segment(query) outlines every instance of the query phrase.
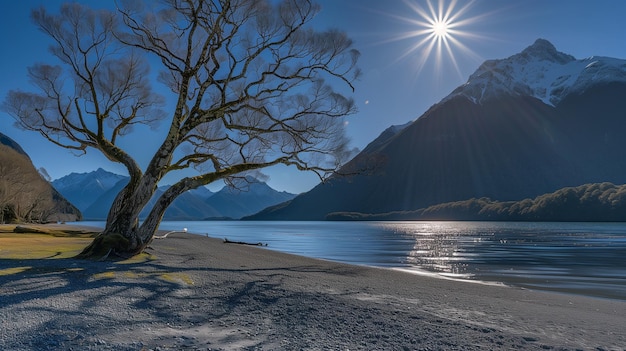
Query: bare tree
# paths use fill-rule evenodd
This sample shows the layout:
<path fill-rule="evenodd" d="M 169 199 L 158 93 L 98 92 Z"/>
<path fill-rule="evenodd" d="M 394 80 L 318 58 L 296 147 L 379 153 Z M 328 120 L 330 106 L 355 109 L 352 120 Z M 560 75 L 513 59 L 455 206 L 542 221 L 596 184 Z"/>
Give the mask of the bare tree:
<path fill-rule="evenodd" d="M 109 212 L 105 229 L 84 252 L 83 256 L 103 256 L 113 251 L 125 255 L 139 253 L 152 239 L 166 209 L 177 196 L 190 189 L 278 164 L 294 166 L 301 170 L 315 172 L 323 180 L 339 168 L 348 152 L 342 117 L 355 112 L 354 102 L 343 94 L 352 92 L 354 79 L 358 76 L 356 61 L 359 55 L 346 35 L 338 30 L 316 31 L 309 24 L 320 8 L 310 0 L 283 0 L 279 2 L 266 0 L 168 0 L 160 2 L 124 2 L 116 12 L 95 11 L 78 4 L 64 4 L 58 15 L 39 9 L 32 12 L 33 21 L 54 41 L 51 52 L 61 61 L 61 65 L 35 65 L 28 73 L 39 89 L 39 93 L 11 91 L 5 99 L 4 108 L 26 129 L 37 131 L 56 145 L 83 152 L 90 148 L 97 149 L 112 161 L 124 164 L 130 176 L 130 182 L 117 196 Z M 164 122 L 167 133 L 144 170 L 118 142 L 138 125 L 153 125 Z M 164 175 L 190 167 L 198 169 L 198 175 L 183 177 L 162 194 L 140 226 L 137 217 L 154 193 Z M 175 103 L 167 115 L 162 110 L 164 99 L 153 92 L 148 62 L 161 66 L 156 79 L 167 87 Z"/>

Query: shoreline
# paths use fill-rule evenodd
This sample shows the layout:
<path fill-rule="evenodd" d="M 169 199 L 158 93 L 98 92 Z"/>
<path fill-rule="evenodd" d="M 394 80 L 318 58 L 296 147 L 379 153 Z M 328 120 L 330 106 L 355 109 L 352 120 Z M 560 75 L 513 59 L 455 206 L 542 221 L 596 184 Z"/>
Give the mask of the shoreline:
<path fill-rule="evenodd" d="M 595 349 L 620 350 L 625 348 L 626 302 L 427 277 L 383 268 L 359 266 L 298 256 L 252 246 L 224 244 L 221 240 L 200 235 L 175 233 L 152 242 L 146 262 L 90 262 L 68 259 L 0 260 L 0 272 L 14 272 L 0 276 L 0 348 L 14 350 L 63 349 L 100 350 L 231 350 L 431 350 L 435 349 L 470 350 L 494 349 L 557 350 Z"/>
<path fill-rule="evenodd" d="M 488 286 L 501 287 L 534 291 L 567 296 L 578 296 L 593 299 L 622 301 L 626 302 L 623 294 L 610 293 L 605 289 L 601 290 L 597 288 L 592 290 L 580 288 L 560 288 L 553 285 L 546 284 L 545 286 L 539 286 L 523 282 L 523 277 L 494 280 L 487 280 L 449 277 L 438 273 L 426 271 L 418 269 L 406 268 L 366 266 L 368 267 L 394 270 L 406 273 L 433 279 L 440 279 L 463 283 L 476 284 Z M 498 277 L 506 278 L 504 275 Z"/>
<path fill-rule="evenodd" d="M 620 301 L 626 301 L 626 295 L 606 292 L 606 290 L 583 288 L 563 288 L 548 284 L 542 286 L 529 283 L 524 283 L 524 276 L 508 277 L 505 275 L 490 275 L 496 279 L 491 280 L 477 279 L 458 277 L 454 277 L 453 274 L 448 274 L 430 271 L 412 266 L 381 266 L 353 263 L 336 260 L 296 254 L 272 248 L 266 244 L 260 245 L 253 245 L 273 252 L 283 253 L 300 257 L 307 258 L 335 263 L 359 266 L 378 269 L 391 270 L 433 279 L 439 279 L 457 282 L 490 286 L 504 287 L 530 290 L 569 296 L 578 296 L 596 299 L 604 299 Z M 190 232 L 189 234 L 198 235 L 217 240 L 225 240 L 206 234 L 202 234 Z M 183 233 L 178 231 L 174 231 L 174 233 Z"/>
<path fill-rule="evenodd" d="M 214 237 L 226 237 L 236 240 L 263 241 L 269 243 L 269 249 L 352 264 L 358 264 L 385 267 L 416 268 L 439 274 L 457 273 L 470 280 L 494 281 L 517 286 L 545 291 L 565 292 L 602 298 L 613 298 L 626 300 L 626 285 L 623 280 L 624 266 L 620 253 L 626 246 L 623 240 L 626 234 L 626 227 L 620 224 L 588 224 L 539 223 L 535 224 L 499 223 L 434 222 L 425 224 L 414 222 L 404 225 L 393 222 L 352 222 L 345 224 L 330 222 L 317 222 L 307 225 L 302 222 L 206 222 L 175 222 L 166 222 L 165 229 L 189 227 L 190 232 L 207 233 Z M 527 230 L 536 233 L 547 233 L 530 237 L 531 243 L 525 243 Z M 614 234 L 622 241 L 614 247 L 609 241 Z M 478 244 L 467 243 L 466 235 L 475 239 Z M 435 235 L 431 237 L 423 235 L 431 229 Z M 583 233 L 589 230 L 593 237 L 576 233 Z M 415 245 L 421 247 L 417 252 L 413 252 Z M 459 257 L 454 253 L 458 248 L 460 253 Z M 335 236 L 340 231 L 346 235 Z M 488 235 L 493 230 L 496 236 Z M 356 247 L 350 246 L 353 240 Z"/>
<path fill-rule="evenodd" d="M 610 289 L 615 286 L 598 284 L 593 288 L 578 285 L 565 287 L 550 282 L 550 277 L 546 277 L 546 281 L 540 281 L 536 279 L 530 279 L 522 274 L 512 276 L 504 274 L 487 274 L 480 276 L 456 277 L 452 274 L 430 271 L 416 266 L 404 265 L 391 266 L 387 265 L 364 264 L 345 261 L 293 253 L 283 249 L 277 249 L 271 246 L 265 244 L 264 248 L 276 252 L 288 253 L 310 258 L 355 265 L 378 268 L 396 270 L 427 277 L 478 284 L 503 286 L 570 295 L 583 296 L 593 298 L 626 301 L 626 287 L 616 292 Z M 94 230 L 96 227 L 82 225 L 78 222 L 73 222 L 65 225 L 81 227 L 84 230 Z M 202 233 L 189 231 L 190 234 L 198 235 L 216 239 L 225 239 L 209 233 Z M 176 229 L 177 230 L 160 230 L 157 232 L 161 234 L 168 233 L 182 233 L 185 231 Z"/>

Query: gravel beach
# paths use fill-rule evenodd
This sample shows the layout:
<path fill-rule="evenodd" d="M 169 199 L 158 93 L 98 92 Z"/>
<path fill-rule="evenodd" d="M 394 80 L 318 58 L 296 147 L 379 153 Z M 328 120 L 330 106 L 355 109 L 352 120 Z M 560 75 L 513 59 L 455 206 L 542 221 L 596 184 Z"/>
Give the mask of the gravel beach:
<path fill-rule="evenodd" d="M 0 350 L 516 350 L 626 350 L 626 301 L 601 299 L 431 278 L 393 270 L 355 266 L 285 254 L 258 247 L 224 243 L 220 240 L 197 235 L 177 233 L 151 243 L 146 262 L 93 262 L 70 259 L 0 259 Z"/>

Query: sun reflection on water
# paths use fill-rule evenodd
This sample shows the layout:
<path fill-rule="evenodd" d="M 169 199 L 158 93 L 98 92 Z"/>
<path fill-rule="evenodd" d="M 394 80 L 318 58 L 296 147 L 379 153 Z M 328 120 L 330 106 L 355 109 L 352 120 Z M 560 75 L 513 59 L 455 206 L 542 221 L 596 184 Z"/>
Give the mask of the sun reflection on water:
<path fill-rule="evenodd" d="M 471 279 L 475 274 L 469 270 L 468 263 L 476 258 L 478 254 L 467 250 L 468 245 L 472 245 L 483 241 L 485 233 L 477 233 L 474 226 L 469 224 L 464 231 L 459 231 L 458 223 L 450 222 L 402 222 L 384 224 L 388 230 L 392 230 L 399 235 L 412 239 L 413 247 L 407 254 L 406 263 L 415 270 L 423 270 L 436 273 L 442 276 L 466 279 Z"/>

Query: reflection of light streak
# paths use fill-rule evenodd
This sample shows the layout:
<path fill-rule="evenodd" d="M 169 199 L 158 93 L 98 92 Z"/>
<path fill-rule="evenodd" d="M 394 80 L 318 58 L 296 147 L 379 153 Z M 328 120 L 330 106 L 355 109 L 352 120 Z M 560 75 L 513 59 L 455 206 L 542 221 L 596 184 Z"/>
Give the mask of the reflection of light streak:
<path fill-rule="evenodd" d="M 453 235 L 439 234 L 433 233 L 431 237 L 415 236 L 415 243 L 413 249 L 409 254 L 408 262 L 425 268 L 429 270 L 441 273 L 447 273 L 458 274 L 462 273 L 463 265 L 458 264 L 465 259 L 461 257 L 457 254 L 459 247 L 458 236 Z"/>
<path fill-rule="evenodd" d="M 393 230 L 399 234 L 411 238 L 414 242 L 412 250 L 408 254 L 406 260 L 407 264 L 414 265 L 416 268 L 425 270 L 450 277 L 463 278 L 469 278 L 473 275 L 467 273 L 467 266 L 466 262 L 478 254 L 465 252 L 463 247 L 469 242 L 473 242 L 475 237 L 472 235 L 467 236 L 458 232 L 458 228 L 453 224 L 445 222 L 407 222 L 405 223 L 393 223 Z"/>

